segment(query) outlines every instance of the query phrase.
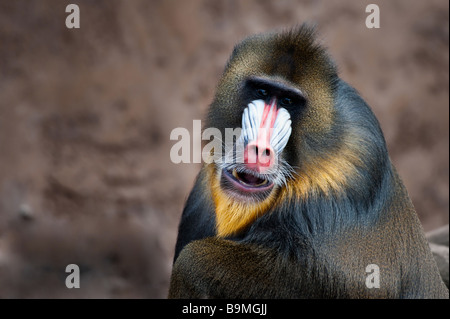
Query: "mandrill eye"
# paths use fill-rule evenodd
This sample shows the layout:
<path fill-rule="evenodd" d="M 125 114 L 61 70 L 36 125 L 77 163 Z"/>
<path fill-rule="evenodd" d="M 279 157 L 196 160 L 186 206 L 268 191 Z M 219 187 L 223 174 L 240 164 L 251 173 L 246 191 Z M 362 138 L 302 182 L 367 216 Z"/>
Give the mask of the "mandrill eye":
<path fill-rule="evenodd" d="M 286 97 L 279 100 L 280 105 L 284 106 L 288 106 L 293 104 L 293 100 L 289 98 Z"/>
<path fill-rule="evenodd" d="M 260 88 L 256 90 L 256 93 L 258 97 L 262 98 L 266 98 L 268 95 L 268 94 L 267 90 Z"/>

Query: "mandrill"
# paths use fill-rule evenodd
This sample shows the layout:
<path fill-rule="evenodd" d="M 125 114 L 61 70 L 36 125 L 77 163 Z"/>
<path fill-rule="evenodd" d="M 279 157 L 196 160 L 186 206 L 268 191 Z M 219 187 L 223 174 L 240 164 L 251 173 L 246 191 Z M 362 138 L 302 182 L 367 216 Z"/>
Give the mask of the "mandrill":
<path fill-rule="evenodd" d="M 215 161 L 203 165 L 188 199 L 180 222 L 169 292 L 169 298 L 449 298 L 448 291 L 441 278 L 412 203 L 402 182 L 389 158 L 385 141 L 378 122 L 371 110 L 355 90 L 339 78 L 335 66 L 323 47 L 316 43 L 313 30 L 305 25 L 280 33 L 270 33 L 249 37 L 235 47 L 218 85 L 216 94 L 207 114 L 206 128 L 217 128 L 223 135 L 226 128 L 241 128 L 233 147 L 225 147 Z"/>

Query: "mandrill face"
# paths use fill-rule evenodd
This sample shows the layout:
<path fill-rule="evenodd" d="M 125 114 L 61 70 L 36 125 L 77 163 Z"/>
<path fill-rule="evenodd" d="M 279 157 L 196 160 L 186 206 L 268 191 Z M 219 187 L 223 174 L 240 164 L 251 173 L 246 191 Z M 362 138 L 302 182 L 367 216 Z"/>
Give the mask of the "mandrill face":
<path fill-rule="evenodd" d="M 216 215 L 216 228 L 218 235 L 224 237 L 237 234 L 253 223 L 258 217 L 276 210 L 282 202 L 277 199 L 283 198 L 284 202 L 295 202 L 299 205 L 332 197 L 336 199 L 360 194 L 361 187 L 377 187 L 380 178 L 376 170 L 386 162 L 384 139 L 375 118 L 363 101 L 356 101 L 357 94 L 338 78 L 335 66 L 323 48 L 315 42 L 313 32 L 306 27 L 293 32 L 266 34 L 248 38 L 236 46 L 219 83 L 214 100 L 209 109 L 206 128 L 216 128 L 225 136 L 227 129 L 242 129 L 231 147 L 226 144 L 218 162 L 207 164 L 208 179 Z"/>
<path fill-rule="evenodd" d="M 243 112 L 242 117 L 242 129 L 234 150 L 225 156 L 224 164 L 219 167 L 220 177 L 220 187 L 236 200 L 247 201 L 260 201 L 265 199 L 271 192 L 275 185 L 281 186 L 291 174 L 291 167 L 282 160 L 281 154 L 287 143 L 292 131 L 290 113 L 280 105 L 292 103 L 292 100 L 286 97 L 280 99 L 275 93 L 261 85 L 255 92 L 257 99 L 250 102 Z"/>

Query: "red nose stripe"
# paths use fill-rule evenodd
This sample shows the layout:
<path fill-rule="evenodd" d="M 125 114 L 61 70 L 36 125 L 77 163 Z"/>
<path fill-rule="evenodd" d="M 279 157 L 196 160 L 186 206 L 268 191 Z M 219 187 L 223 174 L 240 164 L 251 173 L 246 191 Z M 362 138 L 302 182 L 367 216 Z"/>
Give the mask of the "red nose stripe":
<path fill-rule="evenodd" d="M 278 110 L 276 106 L 276 100 L 274 97 L 270 102 L 270 104 L 265 104 L 262 118 L 258 132 L 257 140 L 259 145 L 262 141 L 266 146 L 270 145 L 270 141 L 271 135 L 273 131 L 275 121 L 278 114 Z"/>

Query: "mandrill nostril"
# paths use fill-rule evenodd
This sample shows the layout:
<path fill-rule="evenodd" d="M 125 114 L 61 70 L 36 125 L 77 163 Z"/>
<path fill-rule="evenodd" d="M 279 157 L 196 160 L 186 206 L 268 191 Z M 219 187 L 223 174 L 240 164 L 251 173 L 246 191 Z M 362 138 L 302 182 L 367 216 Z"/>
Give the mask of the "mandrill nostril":
<path fill-rule="evenodd" d="M 271 166 L 273 163 L 272 155 L 273 153 L 270 148 L 271 147 L 266 147 L 268 148 L 263 148 L 261 152 L 258 155 L 258 163 L 263 166 Z"/>
<path fill-rule="evenodd" d="M 248 144 L 246 148 L 244 154 L 244 162 L 247 168 L 263 174 L 269 169 L 275 165 L 275 152 L 271 146 L 264 142 L 255 141 Z"/>
<path fill-rule="evenodd" d="M 270 149 L 271 148 L 266 148 L 262 147 L 260 148 L 256 145 L 254 145 L 249 148 L 249 151 L 253 153 L 254 156 L 259 158 L 264 157 L 270 157 L 272 153 Z"/>

